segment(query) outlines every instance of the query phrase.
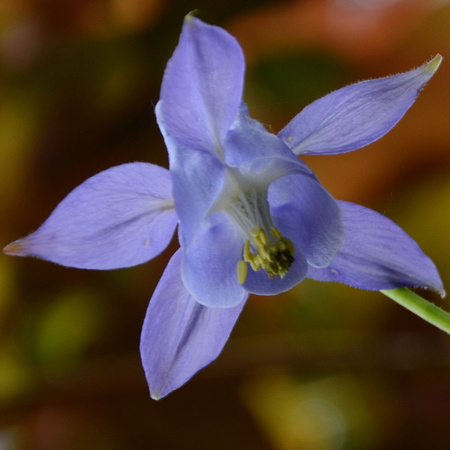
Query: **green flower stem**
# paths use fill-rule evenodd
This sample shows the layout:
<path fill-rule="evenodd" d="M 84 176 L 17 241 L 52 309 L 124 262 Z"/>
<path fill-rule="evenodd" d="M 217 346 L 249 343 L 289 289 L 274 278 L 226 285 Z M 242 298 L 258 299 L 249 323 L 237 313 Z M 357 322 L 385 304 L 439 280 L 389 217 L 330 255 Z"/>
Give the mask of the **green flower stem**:
<path fill-rule="evenodd" d="M 406 288 L 397 288 L 399 289 L 383 290 L 379 291 L 387 296 L 428 322 L 449 334 L 450 334 L 450 314 Z"/>

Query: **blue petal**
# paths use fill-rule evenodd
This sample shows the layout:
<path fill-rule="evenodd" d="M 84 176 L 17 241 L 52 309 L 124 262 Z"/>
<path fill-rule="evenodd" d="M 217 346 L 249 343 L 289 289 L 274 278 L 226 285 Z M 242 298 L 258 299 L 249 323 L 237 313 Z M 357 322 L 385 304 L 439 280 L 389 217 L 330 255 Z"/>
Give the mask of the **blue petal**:
<path fill-rule="evenodd" d="M 188 247 L 184 249 L 184 257 L 182 267 L 182 276 L 187 289 L 200 304 L 211 307 L 229 308 L 241 303 L 247 294 L 237 279 L 237 264 L 242 255 L 243 247 L 243 240 L 236 228 L 223 212 L 218 212 L 208 216 L 202 224 L 202 228 L 196 237 Z"/>
<path fill-rule="evenodd" d="M 308 264 L 323 267 L 329 264 L 335 257 L 342 242 L 344 233 L 340 209 L 331 195 L 322 187 L 318 181 L 308 176 L 300 175 L 287 175 L 276 180 L 269 186 L 268 197 L 274 225 L 280 230 L 281 234 L 291 240 L 295 247 L 294 262 L 284 278 L 276 277 L 271 280 L 263 270 L 255 272 L 250 268 L 244 286 L 249 292 L 261 295 L 274 295 L 288 290 L 300 282 L 306 277 L 308 270 Z"/>
<path fill-rule="evenodd" d="M 244 286 L 249 292 L 260 295 L 272 295 L 289 290 L 305 278 L 308 271 L 308 264 L 323 267 L 328 265 L 335 258 L 344 237 L 344 230 L 340 210 L 335 200 L 322 186 L 318 181 L 308 176 L 300 175 L 287 175 L 276 180 L 269 186 L 268 197 L 274 225 L 280 230 L 281 234 L 291 240 L 295 247 L 294 262 L 284 278 L 276 277 L 272 279 L 262 270 L 256 272 L 249 270 Z"/>
<path fill-rule="evenodd" d="M 190 149 L 221 153 L 221 143 L 237 114 L 242 96 L 244 69 L 244 61 L 242 51 L 236 40 L 224 30 L 216 26 L 208 25 L 191 16 L 186 16 L 179 43 L 172 57 L 168 62 L 161 87 L 161 114 L 170 135 L 183 146 Z"/>
<path fill-rule="evenodd" d="M 443 58 L 438 54 L 433 60 L 414 70 L 394 76 L 357 83 L 331 93 L 307 106 L 280 132 L 279 136 L 296 155 L 305 154 L 329 154 L 347 152 L 360 148 L 378 139 L 390 130 L 402 117 L 414 102 L 424 84 L 433 76 Z"/>
<path fill-rule="evenodd" d="M 355 204 L 344 202 L 339 202 L 342 212 L 345 230 L 344 241 L 335 259 L 328 267 L 321 269 L 311 268 L 308 274 L 311 278 L 323 281 L 335 281 L 359 288 L 369 290 L 391 289 L 401 287 L 413 286 L 430 288 L 442 294 L 443 286 L 436 268 L 430 258 L 424 254 L 415 241 L 393 222 L 376 212 Z"/>
<path fill-rule="evenodd" d="M 216 156 L 206 152 L 200 151 L 192 152 L 181 147 L 169 136 L 165 135 L 165 140 L 170 152 L 170 171 L 172 178 L 174 202 L 180 225 L 179 230 L 180 244 L 185 247 L 194 239 L 204 217 L 209 213 L 211 208 L 222 191 L 225 178 L 225 168 Z"/>
<path fill-rule="evenodd" d="M 299 161 L 288 147 L 275 135 L 267 131 L 261 123 L 251 118 L 248 113 L 246 105 L 242 101 L 239 112 L 226 137 L 225 144 L 225 163 L 231 166 L 238 166 L 255 159 L 275 157 L 288 159 L 294 161 Z"/>
<path fill-rule="evenodd" d="M 300 251 L 296 251 L 293 262 L 288 272 L 283 279 L 277 276 L 271 279 L 263 269 L 255 272 L 249 266 L 246 280 L 243 285 L 245 289 L 254 294 L 259 295 L 275 295 L 289 290 L 303 280 L 307 276 L 308 270 L 308 265 L 304 256 Z"/>
<path fill-rule="evenodd" d="M 268 194 L 274 223 L 282 233 L 294 243 L 295 249 L 303 254 L 310 265 L 317 267 L 325 267 L 333 261 L 342 243 L 344 236 L 344 228 L 340 209 L 336 201 L 323 187 L 318 181 L 301 175 L 291 175 L 277 179 L 270 187 Z"/>
<path fill-rule="evenodd" d="M 278 179 L 290 175 L 299 175 L 302 177 L 308 178 L 317 184 L 317 179 L 315 175 L 307 165 L 296 157 L 291 154 L 293 159 L 288 158 L 270 157 L 259 158 L 247 161 L 236 168 L 234 174 L 240 178 L 244 190 L 246 186 L 262 191 L 266 191 L 271 184 Z"/>
<path fill-rule="evenodd" d="M 144 368 L 151 394 L 154 399 L 162 398 L 185 383 L 198 371 L 213 361 L 219 354 L 227 341 L 233 327 L 245 303 L 246 296 L 241 300 L 240 304 L 232 308 L 208 308 L 197 303 L 185 288 L 180 276 L 181 251 L 179 249 L 171 259 L 155 291 L 149 305 L 142 330 L 140 349 Z"/>
<path fill-rule="evenodd" d="M 161 252 L 168 244 L 175 230 L 177 219 L 171 196 L 171 182 L 169 172 L 165 169 L 148 163 L 130 163 L 108 169 L 88 179 L 75 189 L 62 201 L 39 229 L 34 233 L 23 239 L 14 242 L 5 248 L 5 253 L 23 256 L 37 256 L 66 266 L 90 269 L 112 269 L 136 265 L 149 260 Z"/>
<path fill-rule="evenodd" d="M 315 175 L 305 163 L 297 158 L 285 144 L 275 135 L 266 131 L 261 123 L 249 117 L 246 105 L 242 102 L 239 114 L 226 136 L 225 147 L 225 164 L 236 169 L 241 174 L 240 178 L 247 181 L 253 188 L 264 190 L 275 180 L 280 177 L 291 174 L 303 174 L 315 179 Z"/>

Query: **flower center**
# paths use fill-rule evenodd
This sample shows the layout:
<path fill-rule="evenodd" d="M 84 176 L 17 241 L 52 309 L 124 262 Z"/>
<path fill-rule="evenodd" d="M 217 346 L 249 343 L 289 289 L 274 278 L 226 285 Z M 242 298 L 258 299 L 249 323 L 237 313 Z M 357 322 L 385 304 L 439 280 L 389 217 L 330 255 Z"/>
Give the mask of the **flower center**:
<path fill-rule="evenodd" d="M 263 269 L 271 279 L 277 276 L 284 277 L 289 271 L 290 267 L 294 261 L 294 245 L 289 239 L 281 235 L 280 231 L 273 225 L 266 194 L 250 188 L 247 192 L 239 191 L 237 195 L 228 202 L 227 212 L 237 225 L 243 237 L 244 243 L 243 255 L 237 266 L 237 277 L 240 284 L 245 282 L 248 271 L 248 264 L 255 271 Z"/>

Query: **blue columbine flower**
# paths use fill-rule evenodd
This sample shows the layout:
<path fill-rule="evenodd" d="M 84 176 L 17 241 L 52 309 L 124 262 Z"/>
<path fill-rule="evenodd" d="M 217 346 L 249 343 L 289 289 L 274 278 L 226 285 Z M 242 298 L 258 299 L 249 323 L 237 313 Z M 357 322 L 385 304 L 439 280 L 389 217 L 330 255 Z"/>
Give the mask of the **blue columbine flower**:
<path fill-rule="evenodd" d="M 240 46 L 234 38 L 221 28 L 208 25 L 191 16 L 186 16 L 179 43 L 165 70 L 156 116 L 169 152 L 170 170 L 146 163 L 131 163 L 111 168 L 88 179 L 68 195 L 36 232 L 7 246 L 4 252 L 14 255 L 33 255 L 67 266 L 91 269 L 112 269 L 140 264 L 158 255 L 169 243 L 177 225 L 180 248 L 172 257 L 152 297 L 142 330 L 141 355 L 152 396 L 159 399 L 184 384 L 193 374 L 216 358 L 224 346 L 249 294 L 270 295 L 288 290 L 307 277 L 325 281 L 337 281 L 369 291 L 419 285 L 443 293 L 441 280 L 433 263 L 404 231 L 384 216 L 358 205 L 337 201 L 327 192 L 310 169 L 296 156 L 307 154 L 331 154 L 351 151 L 373 142 L 391 129 L 411 106 L 424 84 L 433 76 L 441 61 L 440 55 L 413 71 L 385 78 L 361 82 L 333 92 L 306 107 L 277 135 L 271 134 L 258 122 L 251 118 L 242 100 L 244 60 Z"/>

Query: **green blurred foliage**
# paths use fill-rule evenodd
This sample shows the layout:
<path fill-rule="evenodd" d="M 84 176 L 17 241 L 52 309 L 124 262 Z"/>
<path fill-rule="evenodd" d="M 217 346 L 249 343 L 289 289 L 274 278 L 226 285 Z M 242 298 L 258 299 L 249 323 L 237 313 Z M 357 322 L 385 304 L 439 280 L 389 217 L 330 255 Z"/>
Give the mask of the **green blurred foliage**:
<path fill-rule="evenodd" d="M 103 335 L 108 313 L 107 304 L 99 301 L 96 293 L 71 290 L 60 295 L 36 311 L 31 309 L 29 318 L 25 320 L 26 324 L 23 337 L 26 345 L 30 345 L 30 357 L 38 367 L 42 367 L 44 371 L 53 370 L 70 370 L 88 350 L 90 345 L 98 340 Z"/>
<path fill-rule="evenodd" d="M 339 60 L 334 54 L 325 54 L 320 50 L 309 49 L 305 52 L 293 51 L 282 53 L 278 52 L 271 55 L 266 55 L 250 67 L 246 79 L 247 87 L 245 96 L 248 102 L 256 104 L 255 111 L 264 121 L 264 111 L 267 107 L 272 115 L 279 113 L 292 118 L 300 109 L 324 94 L 350 83 L 349 71 L 345 62 Z M 265 101 L 267 105 L 261 105 L 261 98 Z"/>

